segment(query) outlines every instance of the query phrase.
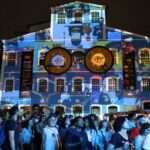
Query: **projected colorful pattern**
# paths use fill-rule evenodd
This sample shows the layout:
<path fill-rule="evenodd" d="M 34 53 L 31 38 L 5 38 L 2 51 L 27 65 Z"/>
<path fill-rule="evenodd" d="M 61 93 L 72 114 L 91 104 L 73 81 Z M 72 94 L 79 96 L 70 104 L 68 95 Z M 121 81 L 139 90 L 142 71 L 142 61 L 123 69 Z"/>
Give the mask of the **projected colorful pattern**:
<path fill-rule="evenodd" d="M 112 28 L 106 26 L 105 6 L 98 5 L 89 3 L 75 2 L 51 8 L 51 17 L 50 28 L 18 37 L 9 40 L 5 40 L 4 47 L 3 61 L 1 69 L 3 73 L 1 79 L 2 86 L 1 95 L 1 104 L 16 104 L 14 103 L 22 104 L 47 104 L 53 107 L 57 105 L 59 107 L 64 106 L 65 111 L 71 112 L 73 107 L 73 112 L 83 112 L 87 113 L 90 111 L 96 113 L 105 112 L 124 111 L 136 108 L 141 103 L 146 100 L 150 101 L 150 47 L 148 38 Z M 49 73 L 44 67 L 46 54 L 51 54 L 51 50 L 57 47 L 65 48 L 71 55 L 72 59 L 67 59 L 67 61 L 70 65 L 68 71 L 58 75 L 52 74 L 53 72 Z M 19 97 L 21 82 L 21 69 L 22 53 L 25 51 L 29 51 L 33 48 L 32 86 L 31 97 Z M 98 66 L 106 66 L 110 63 L 110 66 L 107 72 L 93 73 L 86 67 L 85 60 L 89 50 L 96 46 L 101 47 L 105 47 L 110 50 L 113 57 L 105 57 L 105 54 L 101 53 L 95 54 L 91 61 Z M 50 60 L 50 66 L 53 65 L 60 68 L 63 67 L 65 58 L 61 55 L 57 55 Z M 134 67 L 129 66 L 131 63 L 125 61 L 125 57 L 124 53 L 128 50 L 130 50 L 134 46 Z M 135 72 L 136 72 L 136 78 L 129 82 L 130 76 Z M 123 85 L 130 85 L 127 83 L 133 83 L 134 87 L 130 90 L 129 89 L 132 88 Z M 95 58 L 103 58 L 99 63 L 95 63 Z M 125 40 L 131 47 L 124 47 Z M 108 63 L 104 65 L 107 61 Z"/>

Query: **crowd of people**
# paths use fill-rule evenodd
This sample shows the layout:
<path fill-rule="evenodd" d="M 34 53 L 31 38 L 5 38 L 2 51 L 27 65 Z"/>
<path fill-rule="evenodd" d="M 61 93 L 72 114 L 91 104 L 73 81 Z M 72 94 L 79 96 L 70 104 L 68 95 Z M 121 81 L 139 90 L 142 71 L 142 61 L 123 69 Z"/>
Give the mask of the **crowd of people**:
<path fill-rule="evenodd" d="M 44 106 L 41 110 L 38 106 L 34 106 L 32 112 L 26 111 L 20 114 L 17 106 L 15 106 L 10 109 L 8 116 L 3 110 L 0 110 L 0 150 L 150 150 L 150 125 L 148 117 L 145 115 L 137 115 L 133 112 L 128 114 L 128 116 L 122 116 L 110 115 L 108 118 L 104 117 L 102 121 L 98 116 L 92 114 L 82 117 L 81 116 L 63 115 L 57 112 L 51 112 L 49 108 L 44 108 Z"/>

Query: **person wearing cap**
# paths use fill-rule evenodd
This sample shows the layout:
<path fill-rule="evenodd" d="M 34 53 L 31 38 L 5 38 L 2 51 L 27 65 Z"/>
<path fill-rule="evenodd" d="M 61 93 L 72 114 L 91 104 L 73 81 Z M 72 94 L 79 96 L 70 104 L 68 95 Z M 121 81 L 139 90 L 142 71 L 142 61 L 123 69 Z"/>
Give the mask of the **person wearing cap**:
<path fill-rule="evenodd" d="M 10 111 L 10 115 L 8 121 L 6 123 L 5 128 L 6 138 L 5 142 L 6 141 L 4 145 L 5 145 L 5 148 L 3 149 L 8 150 L 17 150 L 18 148 L 17 149 L 18 144 L 18 140 L 17 127 L 17 121 L 18 113 L 17 115 L 18 109 L 18 108 L 19 107 L 15 106 L 13 107 L 12 107 Z"/>

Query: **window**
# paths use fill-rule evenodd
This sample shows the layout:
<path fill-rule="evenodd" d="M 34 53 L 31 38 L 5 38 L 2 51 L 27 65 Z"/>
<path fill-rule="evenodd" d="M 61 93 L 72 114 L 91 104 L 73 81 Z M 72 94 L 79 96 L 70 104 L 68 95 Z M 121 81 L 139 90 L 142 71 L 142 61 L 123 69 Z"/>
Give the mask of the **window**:
<path fill-rule="evenodd" d="M 101 110 L 99 106 L 92 106 L 91 109 L 91 113 L 94 114 L 100 114 Z"/>
<path fill-rule="evenodd" d="M 61 115 L 63 115 L 65 112 L 65 106 L 61 105 L 56 105 L 55 110 L 55 112 Z"/>
<path fill-rule="evenodd" d="M 100 89 L 100 79 L 92 79 L 92 91 L 99 91 Z"/>
<path fill-rule="evenodd" d="M 93 11 L 95 12 L 91 12 L 91 18 L 93 23 L 99 22 L 100 21 L 100 17 L 99 12 Z"/>
<path fill-rule="evenodd" d="M 74 87 L 74 92 L 82 92 L 82 79 L 74 79 L 74 85 L 73 83 Z"/>
<path fill-rule="evenodd" d="M 78 116 L 82 115 L 83 111 L 83 107 L 80 105 L 74 105 L 72 109 L 73 110 L 73 114 L 76 116 Z"/>
<path fill-rule="evenodd" d="M 65 86 L 65 80 L 63 79 L 57 79 L 56 82 L 56 92 L 64 92 Z"/>
<path fill-rule="evenodd" d="M 60 24 L 65 24 L 66 20 L 65 22 L 66 16 L 66 14 L 64 13 L 58 13 L 57 18 L 57 23 Z"/>
<path fill-rule="evenodd" d="M 143 64 L 150 64 L 150 49 L 145 49 L 147 48 L 143 49 L 140 51 L 140 63 Z"/>
<path fill-rule="evenodd" d="M 146 78 L 142 80 L 142 87 L 143 91 L 150 91 L 150 78 Z"/>
<path fill-rule="evenodd" d="M 14 80 L 12 79 L 7 79 L 5 83 L 5 91 L 8 92 L 13 91 L 14 85 Z"/>
<path fill-rule="evenodd" d="M 118 89 L 118 79 L 116 78 L 109 78 L 108 81 L 108 91 L 117 91 Z"/>
<path fill-rule="evenodd" d="M 118 112 L 118 107 L 116 106 L 109 106 L 108 109 L 108 113 L 114 113 Z"/>
<path fill-rule="evenodd" d="M 82 22 L 82 12 L 77 12 L 74 14 L 75 22 Z"/>
<path fill-rule="evenodd" d="M 150 110 L 150 100 L 149 102 L 147 101 L 145 102 L 143 102 L 143 109 L 146 110 Z"/>
<path fill-rule="evenodd" d="M 38 82 L 39 86 L 39 92 L 47 92 L 48 90 L 48 80 L 46 79 L 39 79 L 39 84 Z"/>
<path fill-rule="evenodd" d="M 7 65 L 15 65 L 16 63 L 16 58 L 17 60 L 16 53 L 14 52 L 10 52 L 12 53 L 7 53 Z"/>

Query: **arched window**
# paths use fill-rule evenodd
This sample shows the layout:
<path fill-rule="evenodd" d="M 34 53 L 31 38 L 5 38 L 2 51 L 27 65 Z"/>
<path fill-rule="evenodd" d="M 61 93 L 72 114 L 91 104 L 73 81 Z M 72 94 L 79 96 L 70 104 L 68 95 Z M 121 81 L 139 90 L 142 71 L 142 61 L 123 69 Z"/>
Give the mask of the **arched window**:
<path fill-rule="evenodd" d="M 108 106 L 108 113 L 117 113 L 118 111 L 118 107 L 116 106 Z"/>
<path fill-rule="evenodd" d="M 56 92 L 60 92 L 58 93 L 64 92 L 65 88 L 65 80 L 62 78 L 58 79 L 56 79 Z"/>
<path fill-rule="evenodd" d="M 149 91 L 150 91 L 150 78 L 143 78 L 142 81 L 142 91 L 146 91 L 144 92 Z"/>
<path fill-rule="evenodd" d="M 48 79 L 38 79 L 38 91 L 41 92 L 47 92 L 48 90 Z"/>
<path fill-rule="evenodd" d="M 82 115 L 83 113 L 83 106 L 81 105 L 73 105 L 72 108 L 73 115 L 78 116 Z"/>
<path fill-rule="evenodd" d="M 17 53 L 15 52 L 8 52 L 7 55 L 7 65 L 10 65 L 8 66 L 12 65 L 16 65 L 17 63 Z"/>
<path fill-rule="evenodd" d="M 140 56 L 139 62 L 140 60 L 140 64 L 150 64 L 150 49 L 148 48 L 143 48 L 145 49 L 141 49 L 140 51 L 139 58 Z"/>
<path fill-rule="evenodd" d="M 57 15 L 57 23 L 60 24 L 65 24 L 66 22 L 66 14 L 63 12 L 59 12 Z"/>
<path fill-rule="evenodd" d="M 14 90 L 14 79 L 6 79 L 5 82 L 5 90 L 6 92 L 10 92 Z"/>
<path fill-rule="evenodd" d="M 94 114 L 99 115 L 101 112 L 101 107 L 99 106 L 94 105 L 96 106 L 91 106 L 91 114 Z"/>
<path fill-rule="evenodd" d="M 116 77 L 112 77 L 108 78 L 108 91 L 117 91 L 119 89 L 119 85 L 118 80 Z"/>
<path fill-rule="evenodd" d="M 56 105 L 55 110 L 55 112 L 61 115 L 63 115 L 64 114 L 66 110 L 65 111 L 65 106 L 61 105 Z"/>
<path fill-rule="evenodd" d="M 82 92 L 83 86 L 82 88 L 83 80 L 82 78 L 75 78 L 73 81 L 73 92 Z"/>
<path fill-rule="evenodd" d="M 92 91 L 100 91 L 100 79 L 96 78 L 94 78 L 91 80 L 92 84 Z"/>

